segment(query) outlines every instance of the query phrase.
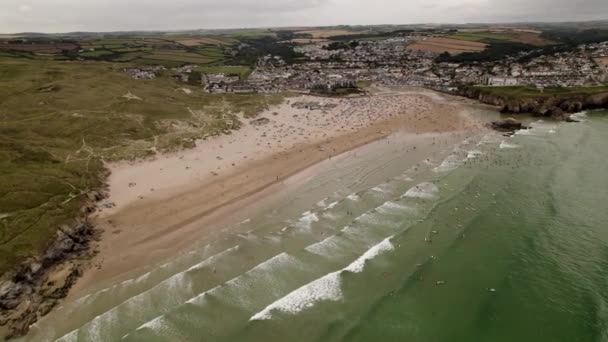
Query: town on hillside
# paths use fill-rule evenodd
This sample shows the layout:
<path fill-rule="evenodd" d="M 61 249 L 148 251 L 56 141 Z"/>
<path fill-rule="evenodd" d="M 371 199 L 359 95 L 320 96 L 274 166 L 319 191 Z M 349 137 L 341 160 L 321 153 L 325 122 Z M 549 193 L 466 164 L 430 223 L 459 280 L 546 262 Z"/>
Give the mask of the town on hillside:
<path fill-rule="evenodd" d="M 355 39 L 337 42 L 324 39 L 318 40 L 297 40 L 297 45 L 290 41 L 289 45 L 301 58 L 297 61 L 287 61 L 282 55 L 266 54 L 257 59 L 253 69 L 247 77 L 232 72 L 226 67 L 215 73 L 203 73 L 197 72 L 201 65 L 191 64 L 167 69 L 162 66 L 131 67 L 123 69 L 134 78 L 141 79 L 153 78 L 161 72 L 170 71 L 174 78 L 183 82 L 197 85 L 209 93 L 275 93 L 288 91 L 322 93 L 333 93 L 337 90 L 355 89 L 358 85 L 371 83 L 387 86 L 415 86 L 450 92 L 461 86 L 521 86 L 538 88 L 542 93 L 543 88 L 598 86 L 604 85 L 608 80 L 608 41 L 579 44 L 569 49 L 549 49 L 552 45 L 547 41 L 533 48 L 524 49 L 492 58 L 492 39 L 489 43 L 473 42 L 451 38 L 443 38 L 441 34 L 415 33 L 409 32 L 382 39 Z M 251 48 L 246 41 L 228 48 L 228 53 L 237 56 Z"/>

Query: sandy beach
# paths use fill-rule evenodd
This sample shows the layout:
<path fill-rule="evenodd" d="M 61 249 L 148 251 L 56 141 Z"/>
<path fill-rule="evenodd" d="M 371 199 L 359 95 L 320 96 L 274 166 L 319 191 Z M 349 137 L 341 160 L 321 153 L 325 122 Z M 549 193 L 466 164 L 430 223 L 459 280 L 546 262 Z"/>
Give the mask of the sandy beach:
<path fill-rule="evenodd" d="M 231 134 L 197 142 L 196 148 L 169 155 L 159 155 L 151 160 L 110 164 L 110 198 L 102 204 L 93 221 L 105 231 L 93 267 L 80 279 L 71 295 L 78 295 L 103 282 L 119 279 L 123 275 L 141 267 L 159 262 L 175 254 L 208 234 L 211 224 L 229 220 L 234 213 L 287 186 L 287 179 L 320 162 L 401 131 L 414 135 L 431 133 L 435 135 L 484 131 L 483 124 L 468 115 L 469 104 L 439 94 L 421 89 L 380 89 L 370 96 L 335 99 L 307 96 L 291 97 L 278 106 L 269 108 L 254 119 L 242 119 L 244 126 Z M 413 143 L 405 148 L 405 153 L 416 151 L 417 146 Z"/>

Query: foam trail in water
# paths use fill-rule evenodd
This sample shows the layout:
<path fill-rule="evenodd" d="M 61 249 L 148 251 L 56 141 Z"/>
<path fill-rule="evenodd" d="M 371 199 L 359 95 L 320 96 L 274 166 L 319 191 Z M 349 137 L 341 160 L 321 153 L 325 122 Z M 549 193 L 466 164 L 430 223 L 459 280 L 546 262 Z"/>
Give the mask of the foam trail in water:
<path fill-rule="evenodd" d="M 501 148 L 499 149 L 514 149 L 519 148 L 519 145 L 509 143 L 505 141 L 502 141 L 499 147 Z"/>
<path fill-rule="evenodd" d="M 354 201 L 357 201 L 361 198 L 356 194 L 352 194 L 348 196 L 347 195 L 347 199 Z"/>
<path fill-rule="evenodd" d="M 389 237 L 377 245 L 372 247 L 356 260 L 343 269 L 326 275 L 293 291 L 287 295 L 272 303 L 262 310 L 251 317 L 249 321 L 262 320 L 267 320 L 272 318 L 272 311 L 278 311 L 291 314 L 296 314 L 304 310 L 313 307 L 318 301 L 338 301 L 342 300 L 343 296 L 341 288 L 341 272 L 346 271 L 357 273 L 361 272 L 364 268 L 365 262 L 387 251 L 394 249 Z"/>
<path fill-rule="evenodd" d="M 435 199 L 439 197 L 439 190 L 437 186 L 431 183 L 425 182 L 419 184 L 412 188 L 407 191 L 402 197 L 414 198 L 425 199 Z"/>
<path fill-rule="evenodd" d="M 337 201 L 335 201 L 331 203 L 324 208 L 325 210 L 329 210 L 333 208 L 340 203 Z"/>
<path fill-rule="evenodd" d="M 393 250 L 394 248 L 393 244 L 390 242 L 390 238 L 387 238 L 380 243 L 374 246 L 367 251 L 360 257 L 343 270 L 348 271 L 355 273 L 359 273 L 363 271 L 366 262 L 385 252 Z"/>
<path fill-rule="evenodd" d="M 314 213 L 310 211 L 306 211 L 302 216 L 296 224 L 296 227 L 301 228 L 305 228 L 307 229 L 311 227 L 313 222 L 318 222 L 319 220 L 318 216 Z"/>
<path fill-rule="evenodd" d="M 468 159 L 474 159 L 478 157 L 479 156 L 483 155 L 483 152 L 482 152 L 478 150 L 470 150 L 472 151 L 468 151 L 467 158 Z"/>
<path fill-rule="evenodd" d="M 145 301 L 145 296 L 156 293 L 174 293 L 173 289 L 180 288 L 187 288 L 191 285 L 185 275 L 193 271 L 199 270 L 212 264 L 218 259 L 234 251 L 238 250 L 241 246 L 237 245 L 210 257 L 182 272 L 177 273 L 161 282 L 152 288 L 133 297 L 129 298 L 120 304 L 97 316 L 79 328 L 64 336 L 67 337 L 73 334 L 77 334 L 79 330 L 84 330 L 89 335 L 100 335 L 102 331 L 117 323 L 116 315 L 121 308 L 129 309 L 141 307 Z"/>
<path fill-rule="evenodd" d="M 457 155 L 450 155 L 437 167 L 432 170 L 435 172 L 448 172 L 453 170 L 460 166 L 462 162 L 461 158 Z"/>

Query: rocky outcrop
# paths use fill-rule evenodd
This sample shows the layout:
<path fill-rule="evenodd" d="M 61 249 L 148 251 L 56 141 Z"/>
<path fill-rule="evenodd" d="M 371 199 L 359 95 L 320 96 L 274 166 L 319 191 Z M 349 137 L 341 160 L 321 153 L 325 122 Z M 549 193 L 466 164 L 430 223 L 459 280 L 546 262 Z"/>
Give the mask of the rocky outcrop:
<path fill-rule="evenodd" d="M 95 203 L 106 198 L 105 194 L 98 192 L 88 193 L 87 205 L 83 209 L 83 216 L 73 224 L 59 227 L 54 238 L 42 256 L 33 257 L 19 265 L 13 272 L 4 275 L 0 281 L 0 326 L 6 326 L 8 333 L 6 339 L 23 336 L 29 331 L 29 327 L 39 319 L 49 313 L 68 293 L 94 254 L 93 242 L 97 240 L 100 234 L 87 220 L 87 215 L 95 211 Z"/>
<path fill-rule="evenodd" d="M 494 94 L 483 88 L 475 87 L 465 87 L 458 90 L 458 95 L 477 100 L 483 103 L 499 107 L 502 113 L 529 113 L 533 115 L 553 118 L 561 120 L 566 120 L 570 114 L 586 110 L 599 109 L 608 108 L 608 92 L 595 94 L 571 94 L 545 95 L 518 97 Z"/>
<path fill-rule="evenodd" d="M 511 134 L 519 130 L 525 129 L 529 129 L 520 122 L 518 121 L 513 118 L 507 118 L 507 119 L 496 121 L 490 123 L 490 127 L 495 130 L 506 133 L 511 133 Z"/>

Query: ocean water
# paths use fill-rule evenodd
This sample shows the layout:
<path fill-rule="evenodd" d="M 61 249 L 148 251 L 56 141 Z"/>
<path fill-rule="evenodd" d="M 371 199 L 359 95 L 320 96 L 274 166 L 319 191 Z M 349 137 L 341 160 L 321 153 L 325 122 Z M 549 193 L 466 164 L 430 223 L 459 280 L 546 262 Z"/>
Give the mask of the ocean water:
<path fill-rule="evenodd" d="M 299 194 L 224 231 L 216 240 L 209 241 L 169 262 L 68 303 L 35 326 L 29 341 L 452 341 L 608 341 L 608 113 L 593 112 L 578 116 L 585 121 L 577 124 L 535 121 L 532 129 L 510 138 L 493 133 L 466 139 L 425 160 L 405 161 L 400 151 L 409 147 L 397 138 L 381 143 L 384 153 L 333 161 L 334 168 L 306 181 Z"/>

